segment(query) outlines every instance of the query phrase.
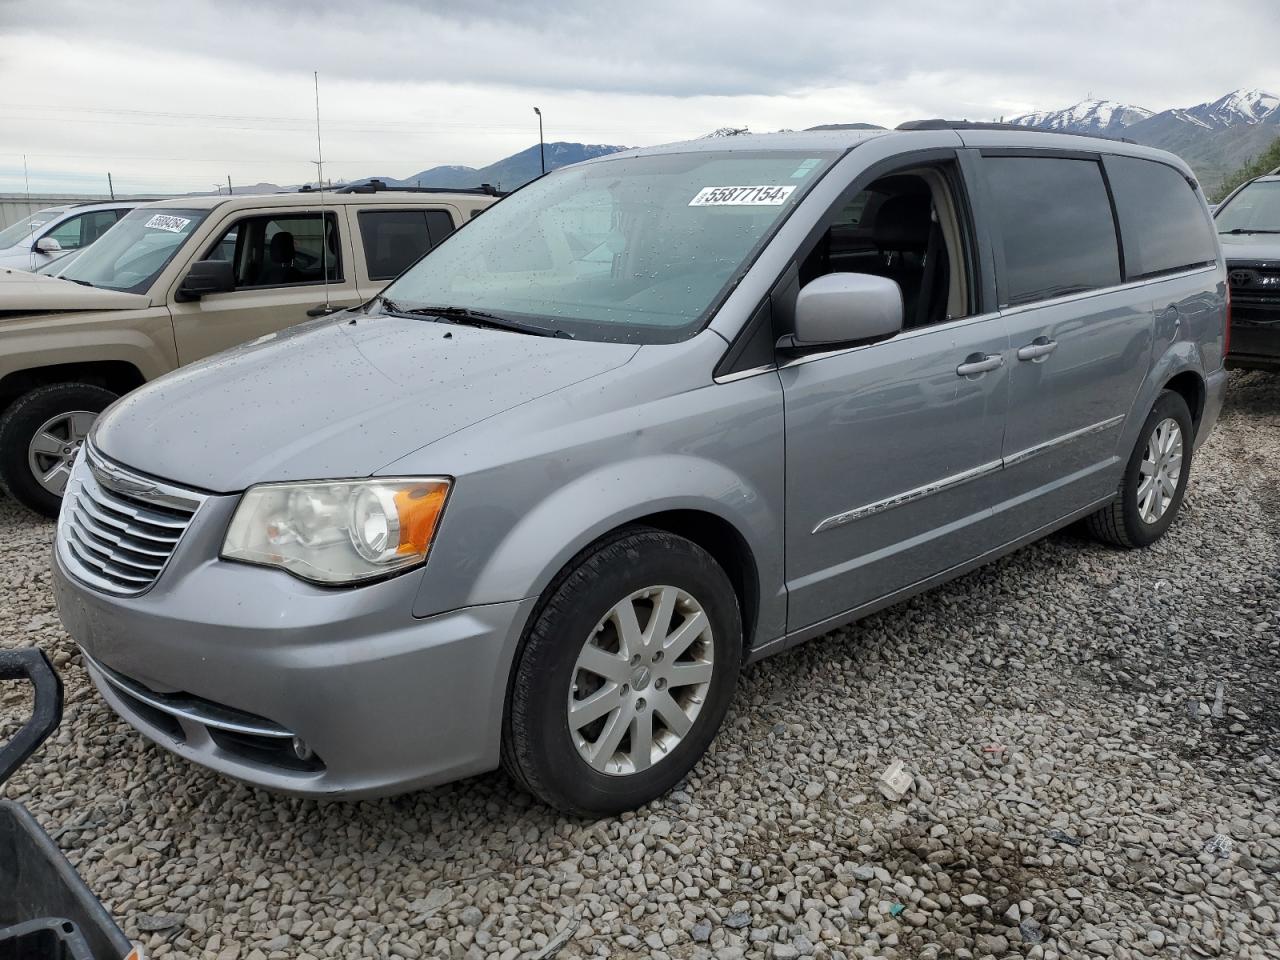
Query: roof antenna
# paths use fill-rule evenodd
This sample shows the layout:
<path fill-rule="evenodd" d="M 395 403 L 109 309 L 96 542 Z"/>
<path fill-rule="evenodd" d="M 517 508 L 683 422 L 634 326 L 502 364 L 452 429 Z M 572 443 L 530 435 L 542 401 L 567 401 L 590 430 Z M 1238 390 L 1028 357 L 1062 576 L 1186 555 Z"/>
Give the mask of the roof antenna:
<path fill-rule="evenodd" d="M 318 71 L 314 71 L 317 148 L 317 158 L 318 185 L 320 194 L 321 240 L 321 255 L 323 271 L 324 308 L 326 315 L 332 311 L 329 293 L 329 248 L 328 225 L 324 202 L 324 181 L 320 129 L 320 108 L 318 78 Z"/>

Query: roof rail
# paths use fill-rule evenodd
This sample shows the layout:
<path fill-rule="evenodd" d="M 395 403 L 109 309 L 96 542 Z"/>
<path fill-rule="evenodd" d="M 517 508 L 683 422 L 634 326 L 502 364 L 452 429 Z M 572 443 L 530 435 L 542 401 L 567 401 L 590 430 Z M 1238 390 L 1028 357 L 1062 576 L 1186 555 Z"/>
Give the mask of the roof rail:
<path fill-rule="evenodd" d="M 1270 171 L 1268 176 L 1280 176 L 1280 166 Z"/>
<path fill-rule="evenodd" d="M 967 121 L 935 118 L 903 122 L 895 128 L 900 131 L 937 130 L 998 130 L 1028 133 L 1055 134 L 1108 140 L 1129 143 L 1136 142 L 1126 138 L 1109 136 L 1105 134 L 1069 131 L 1057 131 L 1011 123 Z"/>
<path fill-rule="evenodd" d="M 460 187 L 456 188 L 436 187 L 389 186 L 384 180 L 374 178 L 364 182 L 347 184 L 330 191 L 336 194 L 368 194 L 386 192 L 393 192 L 441 194 L 477 194 L 497 197 L 506 195 L 489 183 L 482 184 L 478 187 Z M 299 188 L 299 192 L 313 192 L 316 188 L 308 184 Z"/>

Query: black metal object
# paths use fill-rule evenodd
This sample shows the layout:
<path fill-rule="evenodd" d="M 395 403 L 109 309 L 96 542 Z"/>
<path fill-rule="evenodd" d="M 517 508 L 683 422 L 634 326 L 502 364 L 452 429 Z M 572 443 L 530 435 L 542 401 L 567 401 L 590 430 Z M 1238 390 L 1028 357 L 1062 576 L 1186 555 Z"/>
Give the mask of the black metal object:
<path fill-rule="evenodd" d="M 0 960 L 123 960 L 131 955 L 134 948 L 45 831 L 25 809 L 13 801 L 0 800 Z M 0 651 L 0 681 L 27 680 L 34 688 L 33 716 L 0 751 L 0 785 L 41 745 L 60 723 L 62 711 L 62 683 L 42 650 L 34 649 Z"/>
<path fill-rule="evenodd" d="M 43 652 L 34 648 L 16 650 L 0 650 L 0 681 L 28 680 L 34 688 L 34 705 L 32 717 L 0 751 L 0 784 L 4 783 L 31 755 L 57 727 L 61 719 L 63 695 L 61 680 Z"/>
<path fill-rule="evenodd" d="M 497 190 L 492 184 L 484 183 L 477 187 L 425 187 L 391 186 L 382 180 L 374 178 L 367 181 L 349 184 L 327 191 L 334 194 L 369 194 L 386 192 L 432 194 L 471 194 L 500 197 L 506 195 L 501 191 Z M 300 188 L 298 192 L 317 192 L 309 184 Z"/>

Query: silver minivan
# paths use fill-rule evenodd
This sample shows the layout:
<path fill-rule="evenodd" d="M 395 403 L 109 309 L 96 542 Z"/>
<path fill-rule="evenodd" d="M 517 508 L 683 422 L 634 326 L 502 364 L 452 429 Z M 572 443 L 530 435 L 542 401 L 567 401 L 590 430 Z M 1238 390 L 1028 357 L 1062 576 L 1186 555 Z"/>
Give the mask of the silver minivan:
<path fill-rule="evenodd" d="M 103 697 L 139 731 L 178 755 L 253 784 L 298 795 L 355 797 L 405 791 L 502 767 L 547 804 L 586 815 L 617 811 L 650 801 L 681 780 L 714 740 L 742 667 L 961 574 L 1077 520 L 1115 546 L 1145 547 L 1163 535 L 1179 513 L 1194 450 L 1214 426 L 1223 398 L 1227 277 L 1206 204 L 1188 168 L 1175 156 L 1129 143 L 927 120 L 895 130 L 745 136 L 629 151 L 554 172 L 501 201 L 415 263 L 371 302 L 188 366 L 123 397 L 101 417 L 76 463 L 58 523 L 54 563 L 59 611 Z"/>

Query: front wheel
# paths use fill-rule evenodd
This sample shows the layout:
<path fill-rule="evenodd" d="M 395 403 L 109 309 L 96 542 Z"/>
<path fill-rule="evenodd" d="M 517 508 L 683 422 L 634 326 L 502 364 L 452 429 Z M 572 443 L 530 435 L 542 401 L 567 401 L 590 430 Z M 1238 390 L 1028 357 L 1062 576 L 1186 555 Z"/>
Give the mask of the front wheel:
<path fill-rule="evenodd" d="M 72 464 L 97 416 L 119 396 L 105 388 L 83 383 L 59 383 L 39 387 L 18 398 L 0 417 L 0 482 L 15 500 L 48 517 L 56 517 Z"/>
<path fill-rule="evenodd" d="M 729 707 L 740 666 L 743 637 L 737 597 L 724 571 L 708 553 L 686 539 L 656 529 L 634 528 L 587 549 L 552 585 L 517 655 L 504 724 L 503 762 L 510 775 L 549 805 L 577 815 L 598 816 L 635 808 L 658 797 L 684 778 L 710 745 Z"/>
<path fill-rule="evenodd" d="M 1160 394 L 1140 433 L 1137 443 L 1131 454 L 1115 501 L 1087 519 L 1088 529 L 1098 540 L 1117 546 L 1131 548 L 1148 546 L 1161 537 L 1172 523 L 1182 503 L 1190 471 L 1193 436 L 1193 425 L 1186 402 L 1178 393 L 1166 390 Z"/>

